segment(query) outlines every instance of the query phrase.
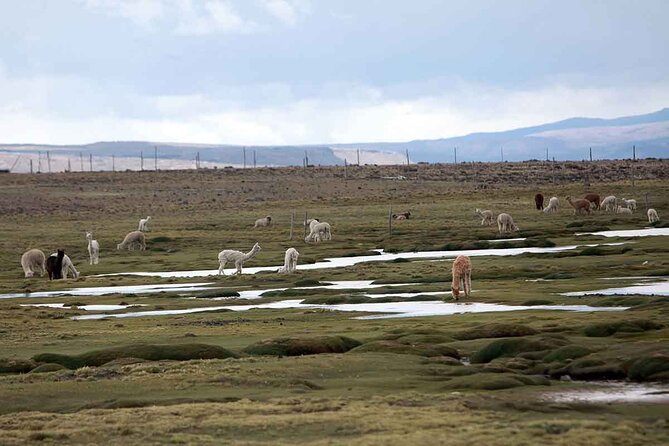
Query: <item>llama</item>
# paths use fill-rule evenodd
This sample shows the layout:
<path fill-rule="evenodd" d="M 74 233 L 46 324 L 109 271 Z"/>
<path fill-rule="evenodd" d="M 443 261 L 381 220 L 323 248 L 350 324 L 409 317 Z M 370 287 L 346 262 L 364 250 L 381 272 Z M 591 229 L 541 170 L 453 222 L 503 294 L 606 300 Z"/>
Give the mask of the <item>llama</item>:
<path fill-rule="evenodd" d="M 494 219 L 493 214 L 491 210 L 483 210 L 476 208 L 475 212 L 482 218 L 481 225 L 491 225 L 494 223 Z"/>
<path fill-rule="evenodd" d="M 219 275 L 225 275 L 224 271 L 224 267 L 227 262 L 234 262 L 237 271 L 233 274 L 241 274 L 243 263 L 252 258 L 262 249 L 257 242 L 247 254 L 236 250 L 223 250 L 218 254 L 219 266 Z"/>
<path fill-rule="evenodd" d="M 658 214 L 656 210 L 652 208 L 649 208 L 647 212 L 648 220 L 651 224 L 659 221 L 660 219 Z"/>
<path fill-rule="evenodd" d="M 310 229 L 310 233 L 305 237 L 305 242 L 316 241 L 314 242 L 318 243 L 323 240 L 331 240 L 331 225 L 326 222 L 320 222 L 322 223 L 313 224 Z"/>
<path fill-rule="evenodd" d="M 97 240 L 93 240 L 92 232 L 86 232 L 86 238 L 88 242 L 88 250 L 90 262 L 90 265 L 98 264 L 99 260 L 99 244 Z"/>
<path fill-rule="evenodd" d="M 588 201 L 594 205 L 595 210 L 600 208 L 600 198 L 599 194 L 593 193 L 589 193 L 585 195 L 583 199 Z"/>
<path fill-rule="evenodd" d="M 400 213 L 391 215 L 393 216 L 391 217 L 398 220 L 404 220 L 409 219 L 411 215 L 410 211 Z"/>
<path fill-rule="evenodd" d="M 286 250 L 285 255 L 284 262 L 284 266 L 277 271 L 280 273 L 290 273 L 296 271 L 298 257 L 300 253 L 296 249 L 291 247 Z"/>
<path fill-rule="evenodd" d="M 46 269 L 50 280 L 55 280 L 63 278 L 63 259 L 65 254 L 63 249 L 58 249 L 56 256 L 52 255 L 46 261 Z"/>
<path fill-rule="evenodd" d="M 127 234 L 124 239 L 121 243 L 117 245 L 117 250 L 126 249 L 134 249 L 134 245 L 139 245 L 141 251 L 146 249 L 145 236 L 143 232 L 139 231 L 132 231 Z"/>
<path fill-rule="evenodd" d="M 574 209 L 574 216 L 584 210 L 588 215 L 590 212 L 590 207 L 592 202 L 588 200 L 584 199 L 578 199 L 574 200 L 569 196 L 567 196 L 566 199 Z"/>
<path fill-rule="evenodd" d="M 46 270 L 45 260 L 45 255 L 41 250 L 37 249 L 30 249 L 24 253 L 21 257 L 21 265 L 24 271 L 25 278 L 33 277 L 36 272 L 41 276 L 43 276 Z"/>
<path fill-rule="evenodd" d="M 633 213 L 632 210 L 626 207 L 621 206 L 617 206 L 616 213 L 617 214 L 626 214 L 630 215 Z"/>
<path fill-rule="evenodd" d="M 632 212 L 636 211 L 637 207 L 637 203 L 635 199 L 630 199 L 622 198 L 622 201 L 628 209 L 629 208 Z"/>
<path fill-rule="evenodd" d="M 263 218 L 261 218 L 256 220 L 254 224 L 254 228 L 265 227 L 267 227 L 271 225 L 272 220 L 271 216 L 267 216 Z"/>
<path fill-rule="evenodd" d="M 149 221 L 150 223 L 151 218 L 152 217 L 148 216 L 144 219 L 141 219 L 139 220 L 138 231 L 146 232 L 149 230 L 148 225 Z"/>
<path fill-rule="evenodd" d="M 498 215 L 497 220 L 498 224 L 498 228 L 500 235 L 504 233 L 509 232 L 518 231 L 519 229 L 515 224 L 512 217 L 506 213 L 502 213 Z"/>
<path fill-rule="evenodd" d="M 543 194 L 539 193 L 537 193 L 534 198 L 536 210 L 541 211 L 543 210 L 544 204 L 544 198 Z"/>
<path fill-rule="evenodd" d="M 464 293 L 465 297 L 469 297 L 471 290 L 471 275 L 472 265 L 469 257 L 461 255 L 454 260 L 452 268 L 452 295 L 454 300 L 458 300 L 461 289 Z"/>
<path fill-rule="evenodd" d="M 608 196 L 601 202 L 600 207 L 602 209 L 606 211 L 607 212 L 615 212 L 617 207 L 617 201 L 616 197 L 612 195 L 613 196 Z"/>
<path fill-rule="evenodd" d="M 62 261 L 62 265 L 61 276 L 62 279 L 67 279 L 71 273 L 72 278 L 77 279 L 79 278 L 80 274 L 74 266 L 74 265 L 70 258 L 67 254 L 64 254 Z M 57 257 L 59 253 L 52 253 L 50 257 Z"/>
<path fill-rule="evenodd" d="M 547 207 L 543 209 L 544 214 L 545 213 L 557 213 L 559 209 L 559 199 L 555 196 L 550 198 Z"/>

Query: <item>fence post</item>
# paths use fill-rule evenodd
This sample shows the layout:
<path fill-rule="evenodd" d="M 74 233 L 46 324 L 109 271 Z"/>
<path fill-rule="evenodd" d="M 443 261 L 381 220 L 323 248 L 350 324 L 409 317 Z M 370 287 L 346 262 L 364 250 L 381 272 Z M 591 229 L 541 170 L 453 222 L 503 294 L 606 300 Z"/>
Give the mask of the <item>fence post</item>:
<path fill-rule="evenodd" d="M 293 240 L 294 221 L 295 213 L 294 211 L 291 211 L 291 220 L 290 231 L 290 235 L 289 240 Z"/>
<path fill-rule="evenodd" d="M 307 234 L 307 225 L 308 213 L 305 209 L 304 218 L 304 223 L 303 221 L 304 230 L 304 238 L 306 238 Z"/>
<path fill-rule="evenodd" d="M 392 235 L 392 205 L 389 206 L 388 223 L 388 231 L 389 235 Z"/>

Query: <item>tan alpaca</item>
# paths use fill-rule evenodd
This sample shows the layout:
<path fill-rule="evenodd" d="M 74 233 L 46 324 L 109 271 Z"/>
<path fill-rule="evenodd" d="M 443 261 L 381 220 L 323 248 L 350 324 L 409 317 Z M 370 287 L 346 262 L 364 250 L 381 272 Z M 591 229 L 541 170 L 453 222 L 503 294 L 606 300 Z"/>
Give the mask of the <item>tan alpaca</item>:
<path fill-rule="evenodd" d="M 469 257 L 460 254 L 453 263 L 452 272 L 452 295 L 455 300 L 458 300 L 461 288 L 463 290 L 465 297 L 469 297 L 471 290 L 471 271 L 472 267 Z"/>

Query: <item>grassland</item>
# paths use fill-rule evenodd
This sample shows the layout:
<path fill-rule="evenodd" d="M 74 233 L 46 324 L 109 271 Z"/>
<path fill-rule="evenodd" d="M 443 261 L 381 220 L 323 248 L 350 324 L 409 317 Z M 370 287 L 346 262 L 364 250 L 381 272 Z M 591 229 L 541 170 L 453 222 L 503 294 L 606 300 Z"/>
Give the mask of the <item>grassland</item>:
<path fill-rule="evenodd" d="M 362 280 L 413 284 L 393 291 L 428 292 L 450 290 L 450 263 L 437 261 L 373 262 L 340 269 L 303 271 L 287 276 L 268 272 L 251 275 L 184 279 L 94 275 L 117 272 L 216 269 L 216 254 L 227 247 L 246 251 L 258 240 L 263 250 L 245 266 L 280 265 L 286 247 L 297 247 L 302 265 L 331 257 L 368 254 L 372 248 L 400 251 L 487 247 L 497 236 L 493 227 L 482 227 L 473 212 L 476 207 L 509 212 L 530 242 L 499 242 L 500 246 L 624 243 L 588 251 L 583 247 L 563 253 L 474 258 L 474 301 L 514 305 L 571 304 L 631 307 L 616 313 L 531 311 L 410 318 L 359 320 L 356 313 L 295 309 L 259 309 L 242 312 L 223 311 L 172 316 L 74 321 L 70 316 L 87 313 L 76 306 L 89 303 L 138 304 L 149 310 L 213 306 L 212 292 L 188 293 L 190 300 L 171 293 L 0 299 L 0 444 L 48 443 L 149 444 L 405 444 L 417 441 L 428 444 L 665 444 L 669 439 L 666 404 L 554 403 L 551 393 L 588 386 L 587 381 L 608 379 L 665 382 L 669 380 L 669 302 L 663 297 L 565 297 L 558 293 L 630 284 L 635 280 L 603 281 L 606 277 L 669 276 L 668 237 L 617 239 L 574 235 L 592 230 L 646 227 L 645 198 L 663 216 L 669 208 L 669 171 L 666 160 L 638 161 L 634 188 L 629 181 L 630 162 L 465 164 L 457 166 L 350 167 L 345 178 L 343 168 L 226 170 L 0 176 L 0 293 L 136 284 L 210 282 L 229 291 L 293 287 L 305 281 Z M 35 247 L 50 253 L 63 246 L 82 273 L 81 279 L 50 282 L 44 278 L 24 279 L 18 260 L 24 250 Z M 642 210 L 631 216 L 606 215 L 574 216 L 564 200 L 565 195 L 580 196 L 586 191 L 637 199 Z M 264 296 L 261 301 L 307 298 L 317 302 L 361 301 L 357 290 L 296 290 Z M 333 224 L 333 241 L 312 246 L 301 241 L 304 212 Z M 147 251 L 117 252 L 115 245 L 147 215 L 153 216 Z M 564 207 L 557 216 L 546 216 L 533 210 L 534 192 L 559 196 Z M 88 265 L 84 230 L 92 230 L 102 246 L 100 265 Z M 396 211 L 411 210 L 413 219 L 396 223 L 388 234 L 389 207 Z M 276 223 L 269 229 L 253 230 L 254 219 L 270 214 Z M 75 305 L 64 310 L 21 306 L 51 301 Z M 291 213 L 295 214 L 294 240 L 289 240 Z M 230 298 L 225 304 L 247 303 Z M 559 381 L 567 374 L 576 381 Z"/>

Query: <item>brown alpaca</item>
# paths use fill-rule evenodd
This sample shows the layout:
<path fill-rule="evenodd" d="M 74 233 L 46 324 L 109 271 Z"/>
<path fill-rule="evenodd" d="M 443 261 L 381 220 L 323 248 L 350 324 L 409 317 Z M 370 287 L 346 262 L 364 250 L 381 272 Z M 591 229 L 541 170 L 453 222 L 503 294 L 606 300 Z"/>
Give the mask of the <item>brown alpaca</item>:
<path fill-rule="evenodd" d="M 455 300 L 458 300 L 461 288 L 463 290 L 465 297 L 469 297 L 471 290 L 471 272 L 472 268 L 470 259 L 467 256 L 461 255 L 454 260 L 452 268 L 452 295 Z"/>
<path fill-rule="evenodd" d="M 544 197 L 541 193 L 537 193 L 534 198 L 535 202 L 535 206 L 537 210 L 542 211 L 543 211 Z"/>
<path fill-rule="evenodd" d="M 397 214 L 393 214 L 392 216 L 394 219 L 403 220 L 409 219 L 411 215 L 410 211 L 406 211 L 408 212 L 405 212 Z"/>
<path fill-rule="evenodd" d="M 600 198 L 599 194 L 593 193 L 589 193 L 584 196 L 584 199 L 594 204 L 594 209 L 599 209 L 600 207 Z"/>
<path fill-rule="evenodd" d="M 585 199 L 579 199 L 573 200 L 569 195 L 566 199 L 574 209 L 574 214 L 580 213 L 582 210 L 589 214 L 590 212 L 590 208 L 591 202 Z"/>

